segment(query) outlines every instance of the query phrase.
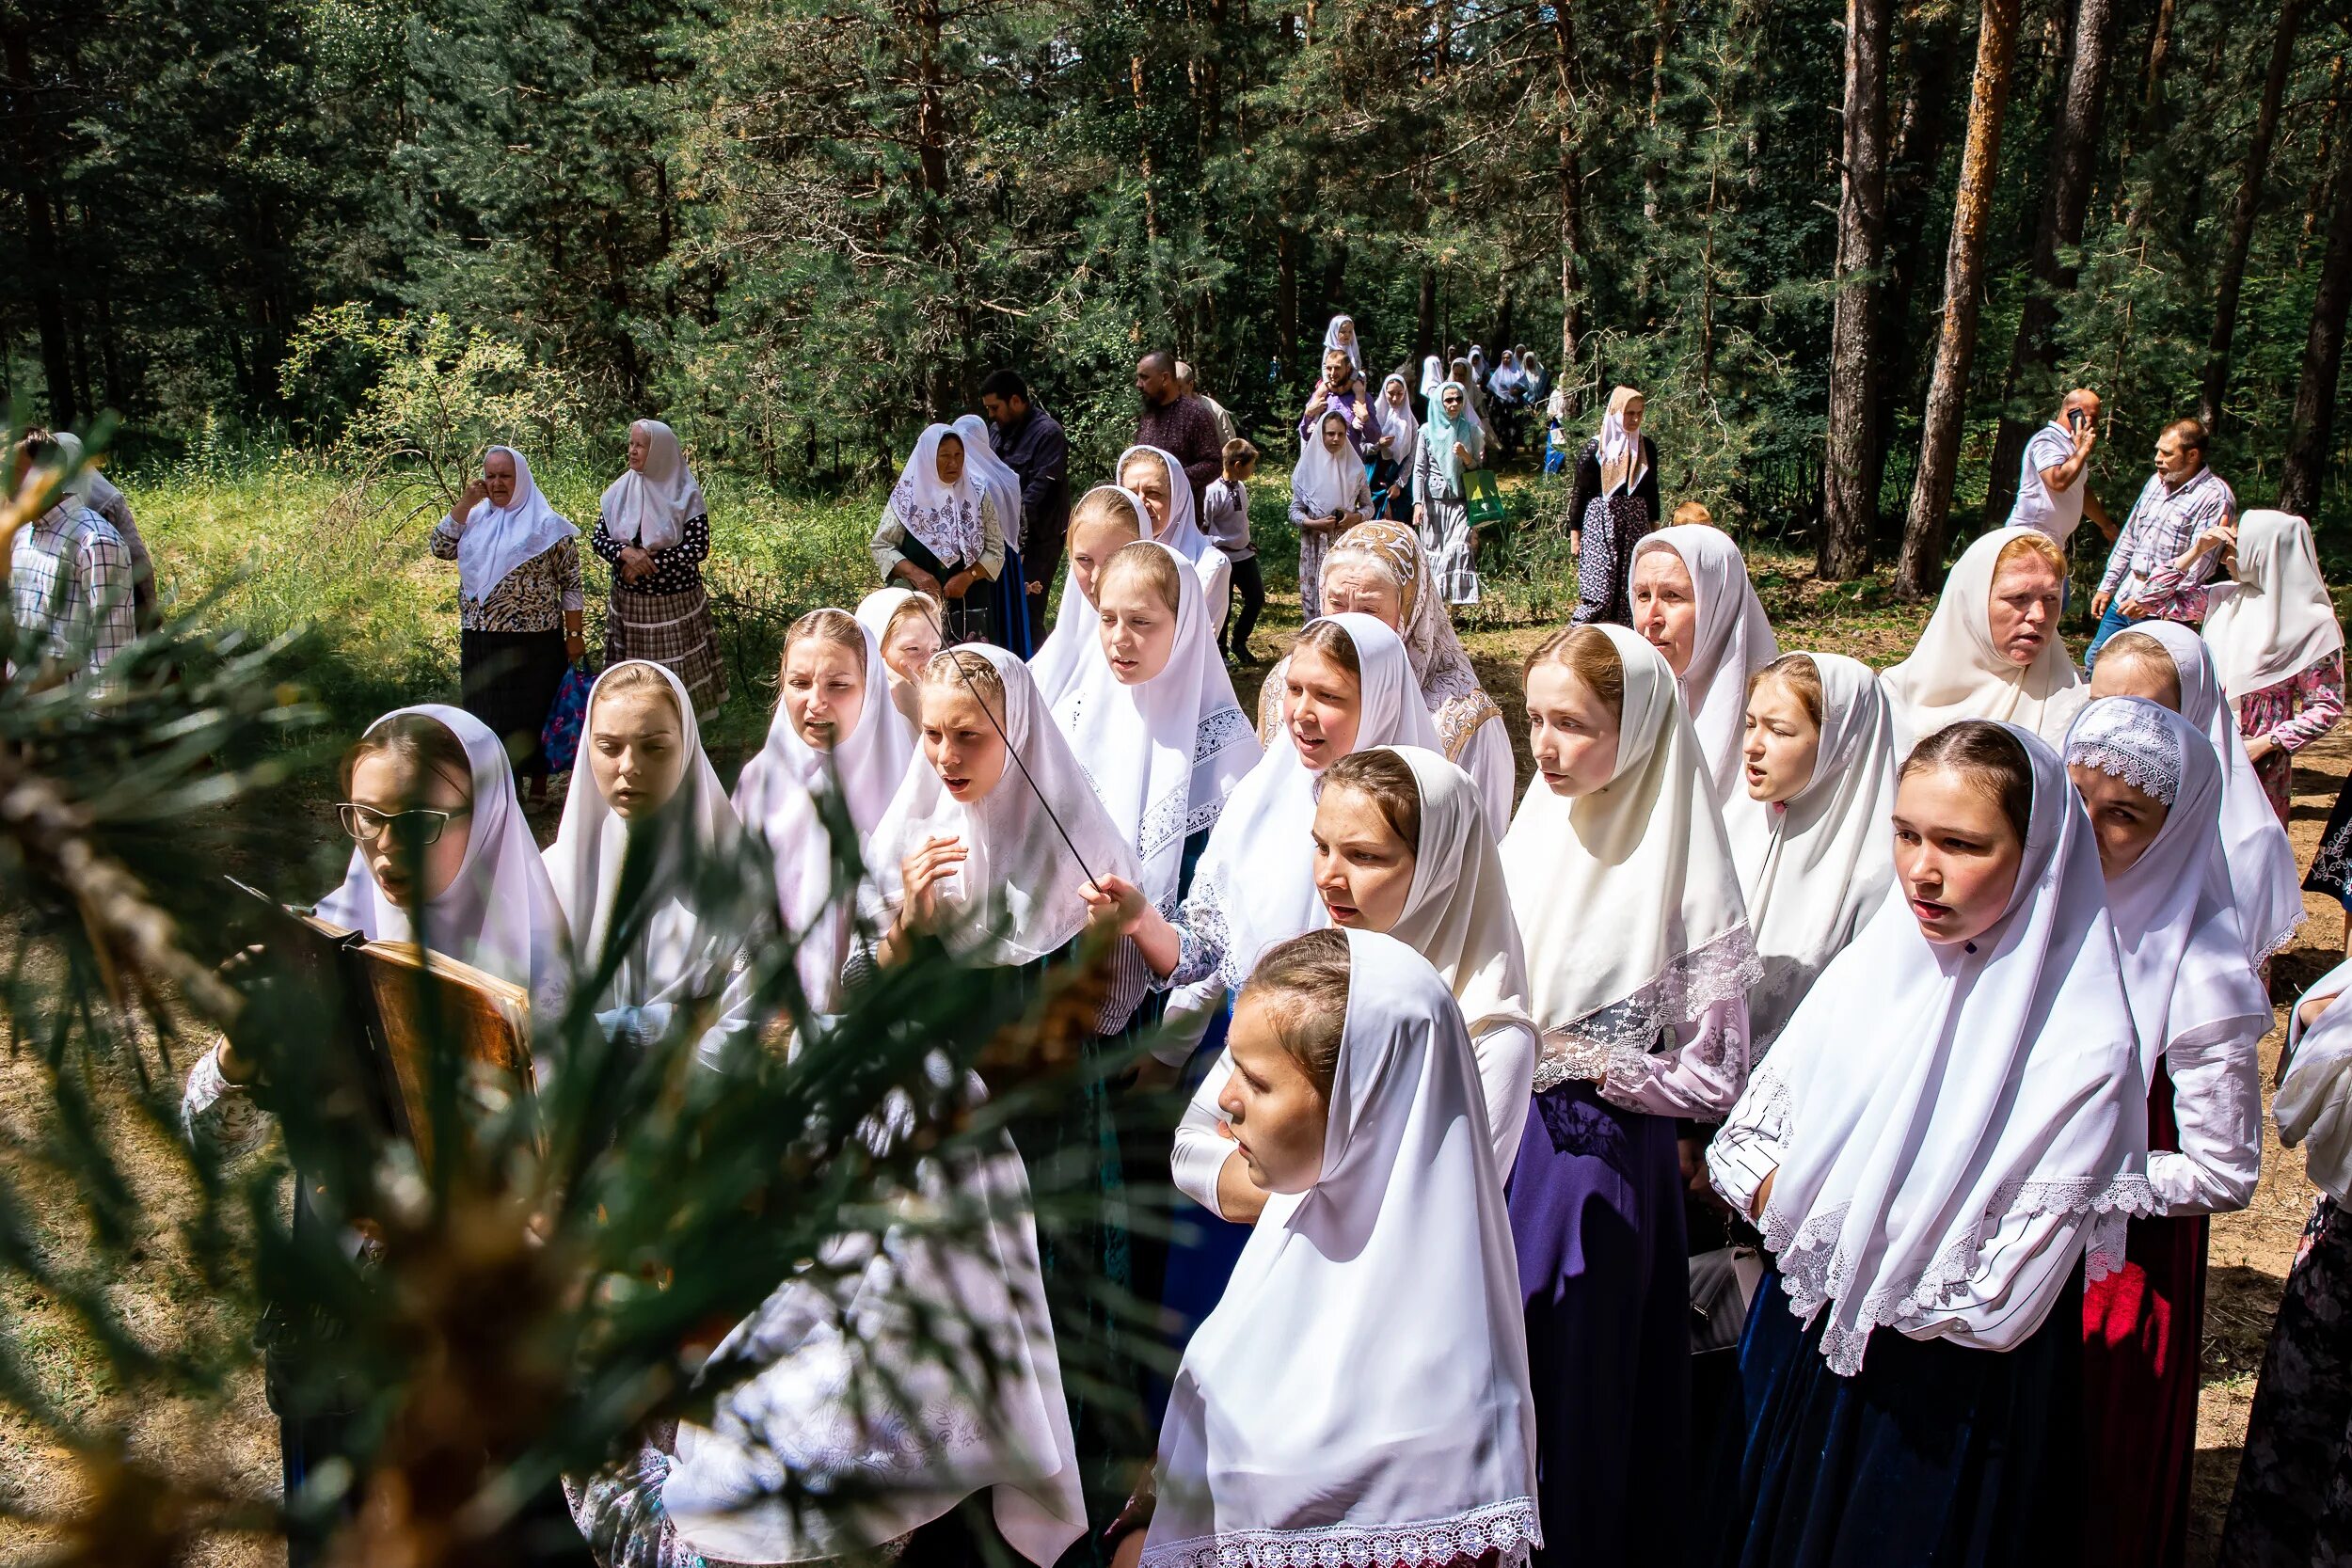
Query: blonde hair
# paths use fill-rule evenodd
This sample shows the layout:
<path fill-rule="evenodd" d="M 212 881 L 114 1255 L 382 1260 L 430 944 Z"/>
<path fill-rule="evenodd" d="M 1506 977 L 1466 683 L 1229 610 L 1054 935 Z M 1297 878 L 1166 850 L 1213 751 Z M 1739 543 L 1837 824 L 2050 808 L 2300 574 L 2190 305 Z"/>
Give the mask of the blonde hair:
<path fill-rule="evenodd" d="M 1818 667 L 1809 654 L 1792 653 L 1781 656 L 1751 675 L 1746 689 L 1750 700 L 1769 679 L 1795 696 L 1818 731 L 1824 722 L 1825 699 Z"/>
<path fill-rule="evenodd" d="M 2169 705 L 2178 712 L 2181 704 L 2182 681 L 2177 661 L 2161 641 L 2148 633 L 2127 630 L 2117 634 L 2103 646 L 2099 657 L 2102 664 L 2111 660 L 2126 666 L 2154 672 L 2173 693 L 2173 700 Z"/>
<path fill-rule="evenodd" d="M 909 596 L 901 601 L 887 619 L 878 642 L 886 644 L 895 634 L 902 621 L 910 615 L 920 614 L 928 625 L 935 628 L 942 624 L 943 617 L 940 603 L 927 593 L 910 590 Z M 823 612 L 812 612 L 794 625 L 796 629 L 818 614 Z M 791 638 L 787 633 L 787 647 Z"/>
<path fill-rule="evenodd" d="M 1070 528 L 1073 537 L 1080 529 L 1098 526 L 1115 526 L 1124 529 L 1137 541 L 1147 535 L 1144 521 L 1136 504 L 1118 486 L 1103 485 L 1088 491 L 1073 510 Z M 1146 453 L 1139 456 L 1155 464 L 1158 460 Z"/>
<path fill-rule="evenodd" d="M 1100 569 L 1097 575 L 1095 598 L 1099 604 L 1113 575 L 1137 575 L 1173 614 L 1180 610 L 1182 586 L 1180 570 L 1170 551 L 1159 546 L 1139 541 L 1120 547 Z"/>
<path fill-rule="evenodd" d="M 1006 709 L 1006 690 L 1001 672 L 983 656 L 966 649 L 949 648 L 934 656 L 924 668 L 917 683 L 924 688 L 935 687 L 957 691 L 975 691 L 1001 721 Z"/>
<path fill-rule="evenodd" d="M 632 659 L 612 667 L 596 683 L 595 704 L 599 706 L 608 700 L 633 692 L 654 690 L 669 706 L 674 716 L 682 720 L 675 694 L 660 669 L 648 661 Z"/>
<path fill-rule="evenodd" d="M 1711 525 L 1713 521 L 1711 512 L 1704 503 L 1694 499 L 1689 499 L 1678 503 L 1672 515 L 1672 523 L 1677 526 L 1699 525 Z"/>
<path fill-rule="evenodd" d="M 1523 667 L 1523 680 L 1547 663 L 1560 666 L 1597 696 L 1621 724 L 1623 717 L 1624 689 L 1624 665 L 1612 640 L 1596 626 L 1576 626 L 1555 631 L 1529 656 Z"/>
<path fill-rule="evenodd" d="M 2026 531 L 2013 537 L 2001 547 L 1995 559 L 1994 569 L 1995 575 L 2026 553 L 2035 555 L 2063 580 L 2067 574 L 2067 563 L 2063 553 L 2052 540 L 2038 531 Z"/>
<path fill-rule="evenodd" d="M 838 609 L 825 608 L 806 612 L 791 624 L 786 634 L 783 657 L 787 660 L 793 647 L 801 641 L 815 639 L 845 648 L 853 654 L 862 673 L 866 669 L 866 641 L 863 629 L 851 615 Z M 915 602 L 912 600 L 902 604 L 890 619 L 892 626 Z M 915 599 L 928 597 L 917 594 Z"/>

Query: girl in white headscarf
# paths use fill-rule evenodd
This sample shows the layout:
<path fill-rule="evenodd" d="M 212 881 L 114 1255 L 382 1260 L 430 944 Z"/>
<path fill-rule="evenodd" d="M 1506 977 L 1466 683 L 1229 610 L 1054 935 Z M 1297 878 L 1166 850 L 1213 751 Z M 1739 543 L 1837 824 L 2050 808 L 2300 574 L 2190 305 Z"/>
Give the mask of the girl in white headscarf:
<path fill-rule="evenodd" d="M 1501 847 L 1504 871 L 1528 960 L 1534 1020 L 1542 1034 L 1534 1101 L 1509 1190 L 1537 1401 L 1545 1517 L 1573 1521 L 1596 1561 L 1632 1560 L 1661 1524 L 1683 1517 L 1690 1409 L 1689 1277 L 1677 1118 L 1715 1119 L 1732 1105 L 1745 1078 L 1748 1054 L 1745 994 L 1760 974 L 1730 851 L 1694 732 L 1662 655 L 1630 630 L 1613 626 L 1556 632 L 1529 660 L 1525 685 L 1537 772 Z"/>
<path fill-rule="evenodd" d="M 1161 1435 L 1155 1505 L 1140 1557 L 1145 1568 L 1191 1568 L 1216 1561 L 1369 1561 L 1393 1568 L 1445 1568 L 1473 1557 L 1518 1568 L 1539 1539 L 1528 1373 L 1501 1184 L 1492 1168 L 1476 1069 L 1460 1014 L 1441 979 L 1405 944 L 1373 932 L 1316 933 L 1280 946 L 1257 968 L 1237 1015 L 1233 1053 L 1247 1068 L 1228 1085 L 1222 1109 L 1272 1196 L 1220 1304 L 1188 1344 Z"/>
<path fill-rule="evenodd" d="M 1157 541 L 1138 541 L 1119 550 L 1095 577 L 1096 632 L 1076 680 L 1053 705 L 1054 717 L 1112 819 L 1139 857 L 1141 892 L 1163 914 L 1173 916 L 1189 881 L 1188 875 L 1232 793 L 1263 754 L 1248 720 L 1239 708 L 1191 565 Z"/>
<path fill-rule="evenodd" d="M 1820 972 L 1883 901 L 1893 876 L 1891 814 L 1896 768 L 1891 708 L 1870 668 L 1843 655 L 1786 654 L 1749 679 L 1742 784 L 1724 800 L 1724 818 L 1763 974 L 1748 999 L 1754 1058 L 1760 1059 Z"/>
<path fill-rule="evenodd" d="M 461 700 L 465 708 L 525 755 L 516 770 L 532 777 L 534 800 L 543 796 L 548 770 L 539 739 L 566 667 L 585 657 L 584 598 L 576 528 L 547 503 L 523 455 L 510 447 L 493 446 L 485 453 L 483 477 L 471 482 L 429 536 L 429 550 L 436 558 L 456 561 L 459 568 Z"/>
<path fill-rule="evenodd" d="M 988 589 L 1003 572 L 1007 546 L 995 496 L 975 477 L 964 439 L 946 424 L 934 423 L 925 428 L 891 493 L 869 549 L 882 582 L 898 582 L 929 595 L 943 606 L 947 641 L 996 641 L 1000 630 L 990 622 Z"/>
<path fill-rule="evenodd" d="M 1334 315 L 1327 324 L 1323 344 L 1324 353 L 1327 356 L 1335 351 L 1344 353 L 1352 364 L 1358 376 L 1362 377 L 1365 372 L 1364 362 L 1355 325 L 1351 317 L 1343 313 Z"/>
<path fill-rule="evenodd" d="M 1445 362 L 1438 355 L 1431 354 L 1423 357 L 1419 391 L 1425 404 L 1436 399 L 1447 377 Z"/>
<path fill-rule="evenodd" d="M 2269 996 L 2249 960 L 2228 882 L 2210 852 L 2222 801 L 2221 772 L 2207 737 L 2171 710 L 2133 696 L 2091 702 L 2071 728 L 2064 754 L 2096 839 L 2149 1094 L 2146 1113 L 2153 1213 L 2131 1220 L 2122 1268 L 2087 1290 L 2084 1318 L 2092 1515 L 2086 1534 L 2120 1562 L 2182 1561 L 2186 1549 L 2189 1467 L 2195 1444 L 2208 1213 L 2245 1208 L 2258 1180 L 2262 1140 L 2259 1042 L 2273 1023 Z"/>
<path fill-rule="evenodd" d="M 657 1041 L 680 1013 L 696 1022 L 702 1059 L 715 1067 L 748 1026 L 747 999 L 739 990 L 722 1005 L 746 957 L 752 936 L 742 909 L 705 908 L 694 879 L 735 859 L 741 846 L 741 827 L 703 750 L 691 703 L 681 681 L 664 667 L 646 660 L 610 665 L 591 689 L 580 744 L 581 766 L 574 770 L 557 836 L 542 857 L 577 946 L 577 968 L 583 976 L 612 967 L 597 1004 L 597 1018 L 609 1037 Z M 652 871 L 631 911 L 614 910 L 627 855 L 640 845 Z"/>
<path fill-rule="evenodd" d="M 1018 474 L 993 451 L 990 425 L 980 415 L 968 413 L 958 418 L 950 427 L 962 441 L 966 461 L 993 502 L 1005 541 L 1005 558 L 991 598 L 991 619 L 1004 633 L 995 641 L 1025 658 L 1035 646 L 1021 552 L 1023 542 L 1022 487 Z"/>
<path fill-rule="evenodd" d="M 1301 612 L 1311 620 L 1320 615 L 1320 575 L 1323 562 L 1337 535 L 1362 521 L 1372 509 L 1372 498 L 1364 468 L 1348 438 L 1344 415 L 1327 412 L 1316 427 L 1317 438 L 1303 444 L 1292 474 L 1290 517 L 1299 535 Z"/>
<path fill-rule="evenodd" d="M 1931 617 L 1910 657 L 1881 674 L 1897 710 L 1899 750 L 1964 718 L 2019 723 L 2055 747 L 2087 698 L 2082 680 L 2058 631 L 2058 616 L 2066 568 L 2064 558 L 2046 535 L 2032 528 L 2004 527 L 1977 538 L 1952 568 Z"/>
<path fill-rule="evenodd" d="M 893 587 L 878 590 L 860 600 L 854 616 L 879 648 L 892 706 L 902 717 L 910 740 L 919 725 L 919 704 L 915 689 L 921 672 L 942 646 L 940 605 L 928 595 L 909 589 Z"/>
<path fill-rule="evenodd" d="M 1611 392 L 1597 434 L 1584 444 L 1577 459 L 1565 518 L 1578 565 L 1578 602 L 1574 624 L 1631 624 L 1626 572 L 1633 546 L 1662 520 L 1656 445 L 1642 429 L 1646 403 L 1639 389 L 1620 385 Z"/>
<path fill-rule="evenodd" d="M 1403 373 L 1392 373 L 1385 378 L 1373 409 L 1376 429 L 1376 460 L 1372 483 L 1376 516 L 1393 519 L 1404 518 L 1419 446 L 1420 427 L 1413 411 L 1409 389 Z"/>
<path fill-rule="evenodd" d="M 2282 824 L 2269 808 L 2227 706 L 2207 647 L 2192 627 L 2152 618 L 2109 640 L 2123 643 L 2111 670 L 2103 647 L 2099 674 L 2087 687 L 2090 697 L 2138 696 L 2170 708 L 2208 737 L 2222 772 L 2218 832 L 2206 837 L 2212 856 L 2232 887 L 2237 920 L 2252 960 L 2259 965 L 2286 944 L 2305 917 L 2295 854 Z"/>
<path fill-rule="evenodd" d="M 1220 626 L 1229 608 L 1232 562 L 1199 526 L 1195 498 L 1182 463 L 1172 454 L 1157 447 L 1138 446 L 1124 450 L 1117 465 L 1118 486 L 1143 505 L 1145 536 L 1163 544 L 1192 562 L 1202 580 L 1205 603 Z"/>
<path fill-rule="evenodd" d="M 702 714 L 723 703 L 727 686 L 699 563 L 708 556 L 709 530 L 705 498 L 670 425 L 644 419 L 630 425 L 627 469 L 604 491 L 592 547 L 612 569 L 604 653 L 607 666 L 641 657 L 662 665 L 680 678 Z"/>
<path fill-rule="evenodd" d="M 910 731 L 897 720 L 882 650 L 869 626 L 836 610 L 818 610 L 800 617 L 787 631 L 781 660 L 779 702 L 761 751 L 745 765 L 735 793 L 735 808 L 743 824 L 762 838 L 772 860 L 781 927 L 797 942 L 797 966 L 804 994 L 818 1012 L 832 1010 L 850 927 L 854 893 L 843 883 L 843 851 L 863 848 L 907 773 L 914 748 Z M 827 804 L 837 803 L 855 836 L 853 845 L 835 845 L 827 827 Z"/>
<path fill-rule="evenodd" d="M 1128 545 L 1152 538 L 1152 515 L 1142 496 L 1116 485 L 1101 485 L 1087 492 L 1072 509 L 1059 608 L 1052 630 L 1028 661 L 1030 674 L 1049 710 L 1068 693 L 1089 667 L 1099 641 L 1099 618 L 1091 597 L 1096 576 L 1111 557 Z"/>
<path fill-rule="evenodd" d="M 2311 531 L 2303 518 L 2273 509 L 2244 513 L 2234 531 L 2233 578 L 2206 588 L 2203 631 L 2231 708 L 2265 792 L 2282 824 L 2287 818 L 2292 753 L 2330 730 L 2344 710 L 2344 635 L 2319 567 Z"/>
<path fill-rule="evenodd" d="M 1770 622 L 1750 582 L 1742 555 L 1727 534 L 1708 525 L 1677 525 L 1647 536 L 1635 547 L 1629 590 L 1634 627 L 1666 657 L 1692 719 L 1719 803 L 1740 790 L 1745 702 L 1749 678 L 1780 653 Z"/>
<path fill-rule="evenodd" d="M 1751 1431 L 1725 1560 L 1780 1560 L 1797 1550 L 1894 1565 L 2026 1562 L 2080 1538 L 2081 1293 L 2087 1243 L 2096 1278 L 2118 1260 L 2124 1209 L 2146 1204 L 2145 1088 L 2095 839 L 2058 752 L 2023 727 L 1970 721 L 1941 728 L 1902 765 L 1894 816 L 1900 898 L 1889 897 L 1804 1000 L 1708 1152 L 1715 1186 L 1735 1208 L 1756 1218 L 1777 1262 L 1752 1307 L 1741 1352 Z"/>

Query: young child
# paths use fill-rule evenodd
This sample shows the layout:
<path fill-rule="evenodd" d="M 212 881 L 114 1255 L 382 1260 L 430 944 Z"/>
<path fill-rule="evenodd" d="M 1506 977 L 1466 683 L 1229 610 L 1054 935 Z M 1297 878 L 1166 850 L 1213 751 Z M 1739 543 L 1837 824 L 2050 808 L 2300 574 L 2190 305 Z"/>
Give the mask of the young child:
<path fill-rule="evenodd" d="M 1210 539 L 1232 562 L 1232 590 L 1240 599 L 1239 612 L 1229 617 L 1219 638 L 1219 652 L 1229 658 L 1237 655 L 1242 663 L 1253 662 L 1248 641 L 1264 603 L 1264 587 L 1249 532 L 1248 483 L 1254 475 L 1260 453 L 1248 440 L 1236 438 L 1223 446 L 1223 476 L 1209 486 L 1203 497 L 1203 521 Z"/>

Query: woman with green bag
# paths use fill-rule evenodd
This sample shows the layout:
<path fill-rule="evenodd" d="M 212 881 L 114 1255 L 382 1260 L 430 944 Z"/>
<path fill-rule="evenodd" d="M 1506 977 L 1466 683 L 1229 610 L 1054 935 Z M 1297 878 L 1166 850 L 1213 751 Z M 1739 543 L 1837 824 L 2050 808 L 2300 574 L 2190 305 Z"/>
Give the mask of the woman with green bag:
<path fill-rule="evenodd" d="M 1469 478 L 1482 467 L 1486 434 L 1469 406 L 1467 388 L 1459 379 L 1447 381 L 1433 405 L 1419 445 L 1413 477 L 1414 522 L 1441 596 L 1448 605 L 1479 603 L 1476 531 L 1469 515 Z"/>
<path fill-rule="evenodd" d="M 1586 443 L 1580 456 L 1566 517 L 1572 549 L 1578 553 L 1579 604 L 1571 619 L 1575 625 L 1601 623 L 1631 626 L 1628 568 L 1634 545 L 1658 525 L 1661 513 L 1655 446 L 1640 430 L 1645 405 L 1641 392 L 1621 385 L 1613 390 L 1598 435 Z"/>

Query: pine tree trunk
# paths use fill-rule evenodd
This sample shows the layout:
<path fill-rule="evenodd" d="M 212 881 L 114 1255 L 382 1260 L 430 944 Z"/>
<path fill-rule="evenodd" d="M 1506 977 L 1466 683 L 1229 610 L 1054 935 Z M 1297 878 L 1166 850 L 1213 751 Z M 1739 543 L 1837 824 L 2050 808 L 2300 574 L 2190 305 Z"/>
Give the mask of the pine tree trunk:
<path fill-rule="evenodd" d="M 17 89 L 8 95 L 15 108 L 9 128 L 14 145 L 9 162 L 24 213 L 25 252 L 32 277 L 10 283 L 31 295 L 48 398 L 47 420 L 60 429 L 81 422 L 82 412 L 75 390 L 56 230 L 41 172 L 48 166 L 43 146 L 44 138 L 36 122 L 34 81 L 27 33 L 21 24 L 11 24 L 0 38 L 0 61 Z"/>
<path fill-rule="evenodd" d="M 1417 396 L 1419 391 L 1418 367 L 1434 352 L 1437 319 L 1437 279 L 1435 268 L 1425 264 L 1420 268 L 1412 374 L 1408 375 L 1408 385 Z"/>
<path fill-rule="evenodd" d="M 2329 451 L 2348 308 L 2352 308 L 2352 135 L 2339 135 L 2331 178 L 2334 204 L 2328 217 L 2328 245 L 2315 294 L 2286 453 L 2279 507 L 2308 518 L 2317 507 Z"/>
<path fill-rule="evenodd" d="M 1278 267 L 1276 306 L 1277 311 L 1277 339 L 1282 362 L 1287 368 L 1297 351 L 1299 340 L 1297 235 L 1288 225 L 1277 225 L 1276 245 Z"/>
<path fill-rule="evenodd" d="M 1923 421 L 1918 467 L 1895 580 L 1896 592 L 1909 597 L 1923 596 L 1939 585 L 1976 330 L 1985 236 L 1998 170 L 2001 130 L 2009 94 L 2018 23 L 2019 0 L 1983 0 L 1968 122 L 1945 272 L 1945 297 L 1934 368 Z"/>
<path fill-rule="evenodd" d="M 2209 431 L 2217 431 L 2223 415 L 2237 308 L 2254 225 L 2267 174 L 2268 161 L 2299 22 L 2302 0 L 2281 0 L 2260 106 L 2247 150 L 2241 182 L 2233 209 L 2216 295 L 2215 317 L 2208 343 L 2199 416 Z"/>
<path fill-rule="evenodd" d="M 1581 75 L 1577 60 L 1572 0 L 1552 0 L 1558 115 L 1560 119 L 1556 188 L 1562 332 L 1559 383 L 1572 387 L 1581 380 L 1578 356 L 1584 331 L 1580 241 L 1582 185 L 1578 131 L 1580 116 L 1578 101 Z"/>
<path fill-rule="evenodd" d="M 1820 577 L 1841 581 L 1867 570 L 1876 518 L 1877 369 L 1873 350 L 1876 283 L 1885 229 L 1885 113 L 1890 0 L 1847 0 L 1841 186 L 1830 371 L 1830 397 L 1824 470 L 1824 524 L 1817 563 Z"/>
<path fill-rule="evenodd" d="M 2053 148 L 2054 171 L 2032 254 L 2028 289 L 2003 388 L 2003 407 L 1993 454 L 1984 515 L 1988 525 L 2005 518 L 2015 497 L 2020 462 L 2036 420 L 2020 416 L 2011 404 L 2023 398 L 2044 404 L 2052 389 L 2046 385 L 2058 356 L 2054 335 L 2060 303 L 2074 288 L 2078 270 L 2068 254 L 2080 245 L 2097 154 L 2111 52 L 2107 43 L 2112 0 L 2078 0 L 2073 59 L 2066 82 Z"/>

